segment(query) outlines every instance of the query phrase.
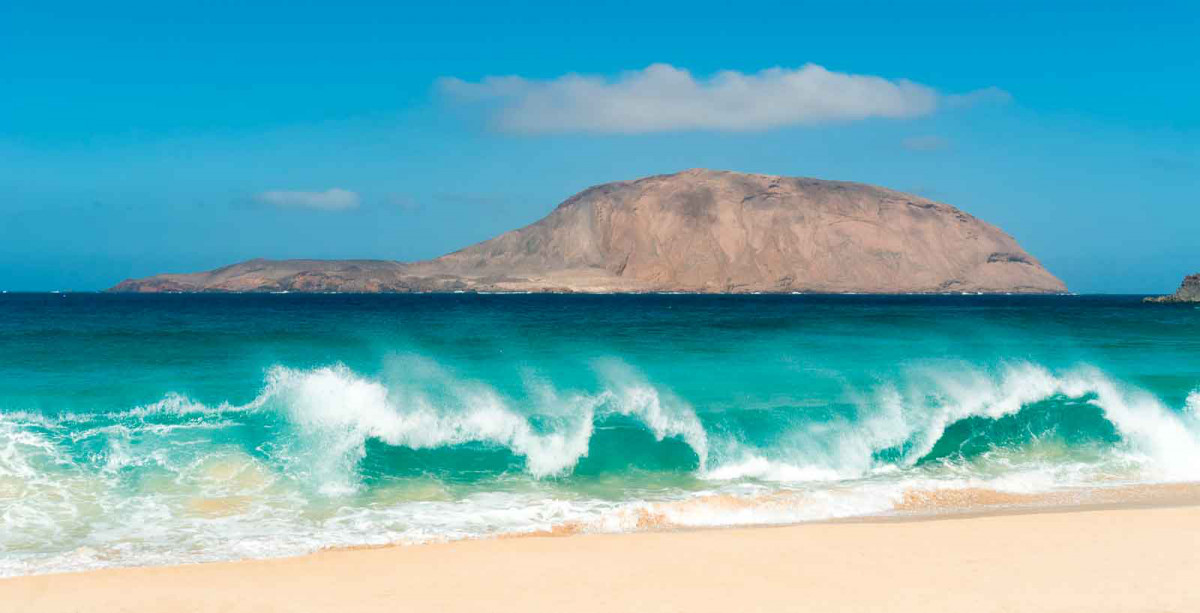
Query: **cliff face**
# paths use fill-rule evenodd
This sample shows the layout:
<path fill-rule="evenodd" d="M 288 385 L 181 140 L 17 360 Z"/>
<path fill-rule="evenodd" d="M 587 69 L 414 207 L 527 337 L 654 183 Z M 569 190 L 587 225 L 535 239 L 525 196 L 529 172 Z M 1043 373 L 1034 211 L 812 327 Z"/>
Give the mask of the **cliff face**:
<path fill-rule="evenodd" d="M 1200 273 L 1186 276 L 1180 287 L 1174 294 L 1163 296 L 1149 297 L 1145 299 L 1146 302 L 1165 303 L 1200 303 Z"/>
<path fill-rule="evenodd" d="M 1044 293 L 1067 291 L 1064 285 L 1004 232 L 951 206 L 901 192 L 854 183 L 691 169 L 681 173 L 600 185 L 573 196 L 540 221 L 436 259 L 414 263 L 364 261 L 256 260 L 204 273 L 159 276 L 122 282 L 113 291 L 564 291 L 595 292 L 683 291 L 694 292 L 999 292 Z"/>

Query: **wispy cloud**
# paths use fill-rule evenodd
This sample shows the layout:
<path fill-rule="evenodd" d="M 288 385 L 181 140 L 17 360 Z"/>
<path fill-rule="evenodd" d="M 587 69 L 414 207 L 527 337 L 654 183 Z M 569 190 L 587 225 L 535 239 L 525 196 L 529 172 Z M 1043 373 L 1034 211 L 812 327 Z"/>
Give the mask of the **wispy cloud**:
<path fill-rule="evenodd" d="M 332 188 L 324 191 L 301 191 L 271 190 L 262 192 L 255 195 L 255 200 L 265 204 L 281 208 L 294 208 L 336 211 L 353 209 L 359 206 L 360 198 L 356 192 L 338 188 Z"/>
<path fill-rule="evenodd" d="M 686 70 L 659 63 L 640 70 L 623 72 L 615 78 L 570 74 L 549 80 L 532 80 L 517 76 L 489 76 L 475 83 L 448 76 L 437 80 L 436 90 L 453 101 L 483 106 L 497 130 L 518 133 L 639 133 L 692 130 L 749 131 L 779 127 L 876 118 L 909 118 L 930 115 L 942 106 L 963 106 L 1008 95 L 995 87 L 950 97 L 914 81 L 835 72 L 811 63 L 795 69 L 775 67 L 754 73 L 724 71 L 699 79 Z"/>
<path fill-rule="evenodd" d="M 901 143 L 904 148 L 911 151 L 928 152 L 944 150 L 950 148 L 950 141 L 942 137 L 933 135 L 907 137 Z"/>

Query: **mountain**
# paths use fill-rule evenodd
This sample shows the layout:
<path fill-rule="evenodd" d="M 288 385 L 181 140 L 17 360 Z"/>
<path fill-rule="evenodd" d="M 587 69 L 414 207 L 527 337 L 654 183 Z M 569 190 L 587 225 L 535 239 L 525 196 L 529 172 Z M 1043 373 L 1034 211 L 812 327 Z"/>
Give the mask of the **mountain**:
<path fill-rule="evenodd" d="M 1200 273 L 1185 276 L 1180 288 L 1174 294 L 1163 296 L 1148 297 L 1144 299 L 1145 302 L 1166 303 L 1200 303 Z"/>
<path fill-rule="evenodd" d="M 1064 293 L 1067 287 L 1003 231 L 952 206 L 910 194 L 857 183 L 697 169 L 592 187 L 568 199 L 538 222 L 432 260 L 410 263 L 370 260 L 253 260 L 207 272 L 163 275 L 124 281 L 109 291 L 146 292 L 210 292 L 290 291 L 309 292 L 519 291 L 550 292 L 644 292 L 667 291 L 716 293 L 791 292 L 935 293 L 939 292 Z"/>

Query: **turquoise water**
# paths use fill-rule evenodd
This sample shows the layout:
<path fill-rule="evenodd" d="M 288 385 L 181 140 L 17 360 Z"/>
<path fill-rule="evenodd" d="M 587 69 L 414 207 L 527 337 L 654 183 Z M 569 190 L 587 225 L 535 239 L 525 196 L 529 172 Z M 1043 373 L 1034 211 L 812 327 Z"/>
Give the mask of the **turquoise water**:
<path fill-rule="evenodd" d="M 287 555 L 329 546 L 438 540 L 555 529 L 619 531 L 650 527 L 779 523 L 892 513 L 908 492 L 980 488 L 1017 492 L 1200 479 L 1200 309 L 1140 304 L 1137 297 L 869 296 L 181 295 L 8 294 L 0 296 L 0 574 Z"/>

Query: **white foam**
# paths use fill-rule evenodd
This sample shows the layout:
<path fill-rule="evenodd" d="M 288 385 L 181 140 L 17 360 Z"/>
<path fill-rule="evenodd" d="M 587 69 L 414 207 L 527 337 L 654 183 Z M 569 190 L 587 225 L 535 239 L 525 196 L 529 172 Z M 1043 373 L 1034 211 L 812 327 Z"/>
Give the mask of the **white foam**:
<path fill-rule="evenodd" d="M 272 368 L 268 389 L 301 431 L 315 437 L 312 448 L 323 457 L 319 466 L 328 469 L 321 477 L 327 493 L 340 493 L 354 487 L 344 479 L 364 455 L 366 439 L 374 438 L 395 446 L 424 449 L 478 442 L 501 445 L 526 458 L 529 472 L 538 477 L 562 473 L 586 453 L 591 430 L 591 403 L 581 402 L 581 415 L 574 429 L 561 432 L 537 433 L 527 419 L 507 408 L 499 396 L 487 390 L 463 390 L 458 398 L 448 399 L 457 406 L 438 406 L 428 396 L 411 390 L 394 392 L 380 382 L 360 377 L 342 365 L 306 371 Z"/>
<path fill-rule="evenodd" d="M 767 481 L 790 482 L 811 482 L 834 481 L 846 478 L 846 473 L 818 466 L 801 466 L 770 460 L 759 455 L 747 454 L 737 461 L 723 463 L 701 474 L 703 478 L 715 480 L 729 480 L 752 479 Z"/>
<path fill-rule="evenodd" d="M 561 393 L 542 387 L 537 395 L 557 408 L 542 415 L 551 417 L 555 430 L 535 429 L 526 414 L 511 407 L 511 402 L 489 387 L 477 382 L 457 381 L 442 387 L 447 393 L 435 398 L 423 387 L 400 383 L 392 385 L 360 376 L 340 364 L 311 370 L 298 370 L 281 367 L 271 369 L 260 405 L 277 407 L 304 433 L 311 436 L 311 452 L 320 456 L 315 468 L 327 493 L 336 494 L 354 490 L 353 467 L 365 454 L 365 442 L 372 437 L 393 446 L 426 449 L 478 442 L 500 445 L 525 458 L 527 471 L 536 478 L 564 474 L 586 455 L 598 412 L 609 412 L 638 418 L 659 439 L 680 437 L 694 449 L 703 463 L 707 453 L 707 435 L 692 409 L 677 399 L 668 399 L 629 370 L 609 369 L 610 387 L 597 394 Z M 439 370 L 438 377 L 450 376 Z"/>
<path fill-rule="evenodd" d="M 669 436 L 682 438 L 699 457 L 701 471 L 706 467 L 709 451 L 708 435 L 694 410 L 684 401 L 653 386 L 631 368 L 617 361 L 607 360 L 598 365 L 602 373 L 606 375 L 609 389 L 605 396 L 614 400 L 613 409 L 619 414 L 636 416 L 647 426 L 660 441 Z"/>
<path fill-rule="evenodd" d="M 1200 438 L 1195 430 L 1189 429 L 1181 414 L 1170 411 L 1155 397 L 1141 390 L 1122 388 L 1094 370 L 1088 369 L 1068 377 L 1062 382 L 1061 389 L 1067 396 L 1080 397 L 1090 393 L 1096 395 L 1090 402 L 1102 409 L 1106 417 L 1131 445 L 1133 451 L 1146 454 L 1161 478 L 1172 480 L 1200 480 Z"/>
<path fill-rule="evenodd" d="M 1200 419 L 1192 418 L 1200 404 L 1200 391 L 1191 393 L 1183 412 L 1173 412 L 1147 392 L 1118 385 L 1096 369 L 1084 367 L 1057 374 L 1039 365 L 1021 362 L 1004 365 L 993 371 L 966 366 L 913 369 L 903 381 L 882 384 L 873 391 L 849 394 L 858 405 L 859 420 L 799 425 L 768 450 L 728 443 L 702 477 L 721 480 L 746 478 L 786 482 L 814 482 L 868 477 L 894 468 L 909 469 L 930 452 L 952 424 L 971 417 L 998 419 L 1015 414 L 1036 403 L 1060 396 L 1089 402 L 1098 408 L 1122 438 L 1121 460 L 1141 464 L 1147 480 L 1200 480 Z M 903 450 L 899 459 L 878 460 L 878 454 L 886 450 Z"/>

